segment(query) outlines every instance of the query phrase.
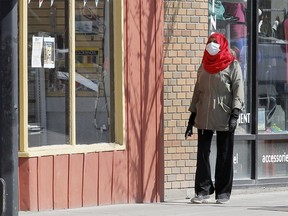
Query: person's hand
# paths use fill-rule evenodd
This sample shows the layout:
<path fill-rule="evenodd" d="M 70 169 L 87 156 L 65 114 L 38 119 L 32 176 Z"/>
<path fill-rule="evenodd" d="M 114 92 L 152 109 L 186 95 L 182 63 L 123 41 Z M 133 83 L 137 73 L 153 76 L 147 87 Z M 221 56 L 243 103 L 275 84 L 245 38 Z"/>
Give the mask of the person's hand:
<path fill-rule="evenodd" d="M 188 124 L 185 132 L 185 139 L 189 138 L 188 137 L 188 136 L 190 137 L 193 133 L 193 128 L 194 122 L 196 115 L 196 113 L 194 112 L 192 112 L 189 118 Z"/>
<path fill-rule="evenodd" d="M 190 138 L 193 133 L 193 125 L 189 125 L 189 123 L 186 129 L 185 135 L 185 139 L 189 138 L 187 137 L 189 136 Z"/>
<path fill-rule="evenodd" d="M 239 109 L 235 108 L 232 110 L 232 111 L 229 121 L 229 132 L 231 132 L 235 131 L 235 130 L 237 126 L 237 122 L 239 115 Z"/>
<path fill-rule="evenodd" d="M 237 122 L 238 118 L 236 118 L 231 115 L 229 121 L 229 132 L 231 132 L 235 131 L 235 130 L 237 126 Z"/>

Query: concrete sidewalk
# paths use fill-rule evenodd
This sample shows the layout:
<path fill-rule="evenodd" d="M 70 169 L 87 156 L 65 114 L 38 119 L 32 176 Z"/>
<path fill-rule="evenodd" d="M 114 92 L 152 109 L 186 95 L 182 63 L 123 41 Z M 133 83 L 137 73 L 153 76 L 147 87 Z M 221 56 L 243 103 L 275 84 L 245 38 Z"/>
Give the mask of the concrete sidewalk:
<path fill-rule="evenodd" d="M 260 216 L 275 216 L 288 215 L 288 189 L 284 190 L 278 191 L 261 192 L 245 194 L 232 194 L 230 202 L 224 205 L 219 204 L 215 204 L 215 200 L 208 204 L 191 204 L 189 199 L 173 200 L 166 201 L 162 203 L 142 204 L 125 204 L 104 206 L 90 207 L 74 209 L 40 212 L 19 212 L 19 216 L 95 216 L 137 216 L 192 216 L 197 215 L 210 216 Z"/>

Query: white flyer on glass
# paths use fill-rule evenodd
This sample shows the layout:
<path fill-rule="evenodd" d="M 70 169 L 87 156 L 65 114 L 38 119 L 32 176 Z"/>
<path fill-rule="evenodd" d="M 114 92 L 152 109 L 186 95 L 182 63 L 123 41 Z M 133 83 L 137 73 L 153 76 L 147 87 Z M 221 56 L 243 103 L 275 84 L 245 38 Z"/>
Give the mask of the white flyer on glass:
<path fill-rule="evenodd" d="M 32 50 L 31 63 L 31 67 L 33 68 L 37 68 L 42 67 L 41 61 L 41 57 L 43 44 L 43 37 L 41 37 L 33 36 L 32 41 Z"/>
<path fill-rule="evenodd" d="M 44 37 L 44 68 L 55 68 L 55 38 L 53 37 Z"/>

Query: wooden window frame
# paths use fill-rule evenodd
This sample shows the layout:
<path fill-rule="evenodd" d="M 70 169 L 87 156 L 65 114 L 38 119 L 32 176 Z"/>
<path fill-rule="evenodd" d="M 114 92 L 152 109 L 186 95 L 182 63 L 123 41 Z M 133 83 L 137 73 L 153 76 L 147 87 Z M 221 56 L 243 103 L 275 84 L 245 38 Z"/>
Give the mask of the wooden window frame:
<path fill-rule="evenodd" d="M 80 144 L 76 145 L 76 113 L 75 102 L 76 98 L 75 91 L 75 74 L 71 72 L 70 83 L 71 87 L 70 96 L 70 107 L 71 111 L 70 118 L 70 137 L 71 143 L 66 145 L 54 145 L 35 147 L 29 147 L 28 138 L 28 54 L 27 50 L 28 44 L 28 1 L 20 1 L 19 4 L 19 66 L 19 92 L 20 106 L 21 108 L 19 114 L 20 123 L 19 127 L 20 139 L 18 157 L 32 157 L 52 155 L 70 154 L 96 152 L 106 151 L 125 150 L 126 146 L 125 134 L 126 130 L 125 125 L 125 114 L 124 69 L 124 60 L 123 15 L 123 1 L 113 1 L 113 41 L 114 47 L 113 52 L 114 78 L 115 82 L 114 83 L 115 95 L 113 103 L 115 103 L 115 116 L 114 121 L 115 139 L 115 143 L 101 143 L 85 145 Z M 75 59 L 75 1 L 69 1 L 69 23 L 71 26 L 69 34 L 70 39 L 69 42 L 70 51 L 69 56 L 70 59 Z M 70 72 L 75 70 L 75 61 L 70 61 Z"/>

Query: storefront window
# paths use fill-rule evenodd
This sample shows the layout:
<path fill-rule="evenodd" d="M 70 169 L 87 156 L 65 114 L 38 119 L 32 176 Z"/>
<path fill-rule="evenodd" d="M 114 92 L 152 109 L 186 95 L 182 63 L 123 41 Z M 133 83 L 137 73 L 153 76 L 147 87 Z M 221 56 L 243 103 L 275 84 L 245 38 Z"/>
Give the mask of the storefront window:
<path fill-rule="evenodd" d="M 251 142 L 249 141 L 235 141 L 234 145 L 233 162 L 233 172 L 234 179 L 241 180 L 247 180 L 251 178 L 251 169 L 252 161 L 251 146 Z M 211 172 L 212 170 L 211 176 L 215 176 L 216 156 L 217 149 L 216 148 L 216 142 L 213 142 L 211 146 L 211 158 L 210 156 Z"/>
<path fill-rule="evenodd" d="M 261 141 L 259 146 L 258 153 L 258 177 L 260 178 L 275 177 L 287 177 L 288 175 L 288 147 L 287 143 L 288 140 L 264 140 L 266 141 Z"/>
<path fill-rule="evenodd" d="M 97 1 L 91 1 L 75 0 L 75 50 L 75 60 L 70 60 L 70 52 L 71 26 L 69 1 L 65 0 L 55 1 L 29 1 L 28 6 L 28 137 L 29 147 L 49 145 L 71 144 L 71 123 L 75 122 L 76 144 L 89 144 L 114 142 L 111 126 L 111 120 L 114 116 L 111 112 L 111 103 L 113 88 L 110 84 L 112 77 L 110 67 L 111 35 L 109 31 L 112 25 L 111 10 L 112 1 L 101 0 Z M 75 87 L 70 83 L 71 78 L 70 74 L 72 69 L 75 77 Z M 71 113 L 71 107 L 75 106 L 75 113 Z M 72 66 L 71 61 L 75 61 L 75 71 Z M 75 101 L 73 97 L 72 90 L 75 92 Z"/>
<path fill-rule="evenodd" d="M 56 1 L 51 7 L 50 1 L 35 1 L 31 1 L 28 6 L 28 96 L 28 125 L 29 147 L 56 144 L 69 144 L 69 112 L 70 108 L 69 104 L 69 93 L 70 89 L 69 82 L 69 75 L 63 76 L 63 74 L 68 74 L 69 68 L 68 54 L 69 50 L 67 42 L 69 29 L 68 16 L 68 7 L 64 0 Z"/>
<path fill-rule="evenodd" d="M 287 63 L 288 37 L 288 15 L 287 17 L 288 0 L 259 0 L 257 7 L 249 1 L 241 0 L 209 0 L 209 34 L 216 31 L 225 34 L 229 42 L 231 49 L 239 60 L 242 70 L 245 93 L 245 109 L 238 121 L 239 125 L 236 130 L 236 135 L 247 135 L 245 136 L 239 136 L 235 143 L 234 154 L 234 173 L 235 179 L 247 179 L 251 178 L 262 179 L 274 177 L 280 178 L 287 177 L 287 164 L 288 158 L 287 154 L 288 116 L 288 67 Z M 253 12 L 250 7 L 254 7 Z M 256 23 L 253 21 L 259 19 Z M 246 138 L 242 141 L 242 137 Z"/>
<path fill-rule="evenodd" d="M 214 32 L 218 32 L 223 33 L 226 37 L 228 39 L 231 51 L 236 57 L 239 61 L 241 65 L 244 85 L 245 89 L 245 108 L 238 121 L 239 125 L 236 130 L 236 134 L 243 134 L 250 133 L 251 131 L 250 121 L 251 117 L 250 113 L 251 111 L 251 98 L 249 95 L 250 89 L 250 85 L 251 77 L 247 70 L 248 66 L 248 51 L 247 25 L 249 21 L 247 18 L 247 1 L 239 0 L 240 1 L 230 0 L 209 0 L 209 34 Z"/>
<path fill-rule="evenodd" d="M 260 0 L 259 5 L 258 42 L 258 69 L 257 73 L 258 89 L 258 132 L 261 133 L 273 134 L 278 133 L 287 133 L 288 131 L 287 119 L 288 97 L 287 85 L 288 81 L 287 64 L 287 28 L 288 20 L 286 19 L 288 0 L 279 0 L 275 1 L 267 0 Z"/>
<path fill-rule="evenodd" d="M 93 1 L 88 1 L 84 5 L 82 0 L 78 0 L 75 5 L 76 27 L 76 90 L 76 136 L 77 144 L 86 144 L 104 142 L 110 141 L 111 129 L 110 125 L 111 109 L 110 103 L 111 97 L 111 90 L 110 81 L 111 77 L 110 64 L 110 40 L 109 36 L 110 10 L 109 1 L 98 1 L 98 4 Z"/>

